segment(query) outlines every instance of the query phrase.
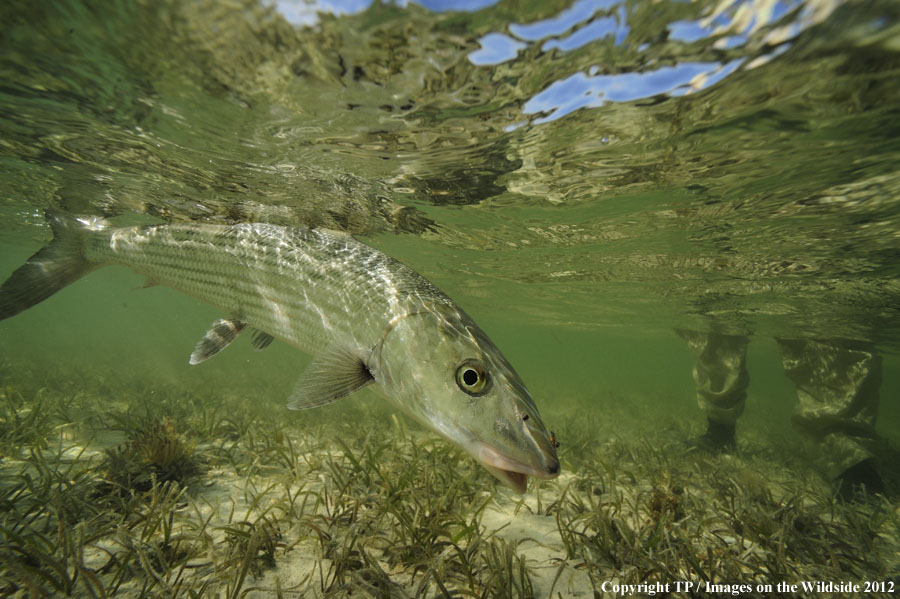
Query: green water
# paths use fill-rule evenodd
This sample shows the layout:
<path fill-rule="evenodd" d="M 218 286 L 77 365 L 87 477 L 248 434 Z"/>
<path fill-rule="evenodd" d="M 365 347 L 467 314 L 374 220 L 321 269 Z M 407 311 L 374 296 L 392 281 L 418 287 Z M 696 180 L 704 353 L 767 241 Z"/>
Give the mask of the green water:
<path fill-rule="evenodd" d="M 591 458 L 566 448 L 566 428 L 577 414 L 594 426 L 589 447 L 602 459 L 608 439 L 641 439 L 670 449 L 704 431 L 692 373 L 695 357 L 675 328 L 749 336 L 749 400 L 738 426 L 738 449 L 782 472 L 830 488 L 814 461 L 795 457 L 799 437 L 790 422 L 798 392 L 785 375 L 777 339 L 828 339 L 860 344 L 884 359 L 876 428 L 890 449 L 899 441 L 900 403 L 900 9 L 895 1 L 580 1 L 388 2 L 132 2 L 5 2 L 0 9 L 0 276 L 4 278 L 51 238 L 43 212 L 102 216 L 123 224 L 191 221 L 319 226 L 345 231 L 415 268 L 455 299 L 484 328 L 521 374 L 547 422 L 561 436 L 563 470 L 576 475 Z M 0 323 L 0 360 L 7 389 L 83 387 L 85 395 L 113 388 L 196 390 L 278 410 L 309 358 L 280 343 L 256 353 L 244 339 L 205 365 L 189 367 L 187 357 L 218 312 L 164 287 L 142 289 L 143 279 L 117 266 L 91 274 L 35 308 Z M 878 567 L 826 571 L 829 576 L 898 578 L 898 563 L 873 559 Z M 900 488 L 896 459 L 878 457 L 889 492 Z M 824 577 L 825 557 L 796 558 Z M 272 416 L 302 431 L 304 420 L 286 411 Z M 346 401 L 368 406 L 381 400 L 366 392 Z M 340 405 L 313 417 L 317 423 L 340 417 Z M 627 570 L 610 559 L 602 579 Z M 103 444 L 104 427 L 93 424 L 92 442 Z"/>

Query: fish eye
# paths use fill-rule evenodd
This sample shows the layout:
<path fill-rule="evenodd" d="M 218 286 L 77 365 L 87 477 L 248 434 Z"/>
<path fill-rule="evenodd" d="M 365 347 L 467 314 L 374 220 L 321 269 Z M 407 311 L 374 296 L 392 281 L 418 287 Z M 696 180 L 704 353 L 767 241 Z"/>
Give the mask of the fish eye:
<path fill-rule="evenodd" d="M 480 396 L 487 392 L 490 386 L 490 381 L 486 370 L 480 361 L 473 359 L 467 359 L 458 366 L 456 373 L 456 381 L 461 390 L 472 396 Z"/>

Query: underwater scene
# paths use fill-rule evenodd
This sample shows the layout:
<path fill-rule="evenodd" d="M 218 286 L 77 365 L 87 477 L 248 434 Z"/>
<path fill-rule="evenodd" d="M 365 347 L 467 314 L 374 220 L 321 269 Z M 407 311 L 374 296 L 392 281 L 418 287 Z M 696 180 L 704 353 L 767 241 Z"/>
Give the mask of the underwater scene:
<path fill-rule="evenodd" d="M 0 14 L 0 598 L 351 598 L 890 597 L 900 594 L 900 8 L 895 0 L 6 0 Z"/>

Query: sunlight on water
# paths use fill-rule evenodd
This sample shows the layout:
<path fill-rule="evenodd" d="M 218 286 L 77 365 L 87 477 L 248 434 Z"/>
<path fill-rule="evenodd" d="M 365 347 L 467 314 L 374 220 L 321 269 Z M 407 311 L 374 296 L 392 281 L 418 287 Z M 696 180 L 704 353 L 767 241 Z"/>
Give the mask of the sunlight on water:
<path fill-rule="evenodd" d="M 50 573 L 40 588 L 78 596 L 141 596 L 140 586 L 179 593 L 174 571 L 198 573 L 190 591 L 238 594 L 255 575 L 273 597 L 275 562 L 301 557 L 319 586 L 303 596 L 446 596 L 441 579 L 468 596 L 588 596 L 604 581 L 686 580 L 705 570 L 713 580 L 898 580 L 896 505 L 856 513 L 834 500 L 834 478 L 876 453 L 889 491 L 900 488 L 895 456 L 900 375 L 900 4 L 892 0 L 394 0 L 149 0 L 105 2 L 10 0 L 0 8 L 0 280 L 51 239 L 47 214 L 108 218 L 114 224 L 257 222 L 343 231 L 406 263 L 452 297 L 484 328 L 518 370 L 561 446 L 563 476 L 531 486 L 526 501 L 492 491 L 492 478 L 464 456 L 379 411 L 369 411 L 370 397 L 321 415 L 285 415 L 284 402 L 309 358 L 280 343 L 258 355 L 242 339 L 210 364 L 189 369 L 186 359 L 210 322 L 228 315 L 117 267 L 91 274 L 40 305 L 0 322 L 0 504 L 16 507 L 0 524 L 0 541 L 14 543 L 22 522 L 46 523 L 41 548 L 67 526 L 65 510 L 35 518 L 29 510 L 56 503 L 21 483 L 35 472 L 56 475 L 36 462 L 58 448 L 55 465 L 89 463 L 82 474 L 60 476 L 60 488 L 83 490 L 83 510 L 101 493 L 106 514 L 71 518 L 108 526 L 82 562 L 42 566 L 38 549 L 21 563 Z M 164 443 L 170 465 L 196 450 L 201 463 L 185 462 L 184 472 L 199 473 L 207 492 L 184 516 L 178 494 L 124 465 L 149 438 Z M 145 491 L 183 518 L 190 551 L 152 531 L 139 542 L 130 536 Z M 737 453 L 700 455 L 684 445 L 716 417 L 737 427 Z M 488 574 L 503 565 L 532 571 L 505 595 Z M 0 544 L 0 594 L 27 591 L 5 581 L 6 545 Z M 799 448 L 800 428 L 818 439 L 812 450 Z M 287 496 L 265 508 L 274 480 Z M 139 479 L 138 492 L 109 488 Z M 383 580 L 403 577 L 403 593 Z"/>
<path fill-rule="evenodd" d="M 3 235 L 28 234 L 33 215 L 47 208 L 110 215 L 139 213 L 169 220 L 300 222 L 376 236 L 391 230 L 420 236 L 403 258 L 416 262 L 416 243 L 438 244 L 450 251 L 486 249 L 487 292 L 502 293 L 502 281 L 543 281 L 551 308 L 512 307 L 521 316 L 540 313 L 545 323 L 563 324 L 552 304 L 569 303 L 573 286 L 585 294 L 565 321 L 591 326 L 630 312 L 630 326 L 709 325 L 709 316 L 729 330 L 863 337 L 896 346 L 896 196 L 894 119 L 889 104 L 895 78 L 882 76 L 893 57 L 893 5 L 874 3 L 858 9 L 830 1 L 788 2 L 625 3 L 608 1 L 538 3 L 516 14 L 493 2 L 394 4 L 335 1 L 249 4 L 240 12 L 217 5 L 138 4 L 93 21 L 74 4 L 62 4 L 9 27 L 6 73 L 16 73 L 4 97 L 4 209 L 11 219 Z M 645 285 L 641 294 L 658 302 L 639 309 L 618 286 Z M 455 269 L 439 267 L 439 277 L 454 287 Z M 535 254 L 525 261 L 512 258 L 522 247 Z"/>

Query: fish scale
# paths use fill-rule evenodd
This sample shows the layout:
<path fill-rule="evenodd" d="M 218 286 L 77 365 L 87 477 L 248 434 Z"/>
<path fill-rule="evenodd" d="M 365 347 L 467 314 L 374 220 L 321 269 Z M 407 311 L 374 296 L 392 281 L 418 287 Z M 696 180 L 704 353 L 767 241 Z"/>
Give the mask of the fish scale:
<path fill-rule="evenodd" d="M 321 231 L 297 229 L 289 231 L 275 225 L 198 225 L 190 224 L 92 230 L 86 239 L 84 256 L 91 263 L 125 265 L 146 276 L 154 283 L 167 285 L 221 309 L 230 315 L 310 353 L 314 353 L 330 340 L 326 335 L 340 334 L 366 345 L 365 333 L 375 337 L 406 303 L 402 292 L 418 286 L 418 296 L 450 305 L 450 300 L 412 270 L 345 235 Z M 287 315 L 287 319 L 278 319 L 273 306 Z M 329 314 L 327 329 L 319 313 Z"/>
<path fill-rule="evenodd" d="M 277 337 L 313 356 L 287 403 L 290 409 L 308 409 L 337 401 L 370 384 L 391 403 L 427 427 L 465 450 L 503 482 L 524 493 L 528 476 L 553 479 L 560 472 L 555 447 L 523 382 L 483 331 L 442 292 L 405 265 L 347 235 L 320 230 L 260 224 L 213 225 L 182 224 L 113 228 L 100 219 L 74 219 L 47 215 L 55 238 L 0 285 L 0 321 L 40 302 L 97 267 L 120 264 L 146 276 L 151 283 L 167 285 L 223 310 L 228 317 L 216 320 L 193 349 L 189 363 L 198 364 L 221 352 L 248 327 L 256 329 L 251 341 L 260 350 Z"/>

